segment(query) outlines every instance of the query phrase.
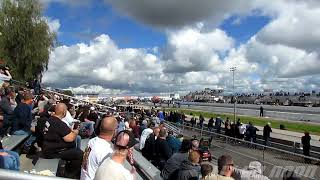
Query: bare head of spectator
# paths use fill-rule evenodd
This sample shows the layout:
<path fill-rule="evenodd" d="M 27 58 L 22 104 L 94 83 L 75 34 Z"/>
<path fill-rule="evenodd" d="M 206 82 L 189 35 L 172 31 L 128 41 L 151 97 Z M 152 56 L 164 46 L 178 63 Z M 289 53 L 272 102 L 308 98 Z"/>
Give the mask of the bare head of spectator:
<path fill-rule="evenodd" d="M 154 135 L 157 137 L 159 136 L 160 128 L 159 127 L 155 127 L 153 130 Z"/>
<path fill-rule="evenodd" d="M 201 167 L 201 171 L 202 179 L 205 179 L 205 177 L 212 173 L 213 169 L 213 167 L 209 164 L 202 164 Z"/>
<path fill-rule="evenodd" d="M 160 129 L 159 134 L 159 138 L 164 139 L 166 139 L 168 135 L 168 134 L 167 130 L 163 128 L 164 129 Z"/>
<path fill-rule="evenodd" d="M 230 177 L 232 175 L 233 171 L 233 166 L 234 166 L 232 158 L 230 155 L 223 155 L 219 157 L 218 162 L 218 171 L 220 175 Z"/>
<path fill-rule="evenodd" d="M 199 141 L 197 139 L 193 139 L 195 140 L 192 140 L 192 149 L 193 151 L 197 151 L 199 148 Z"/>
<path fill-rule="evenodd" d="M 101 121 L 99 137 L 106 140 L 111 141 L 116 131 L 116 129 L 118 125 L 117 119 L 114 117 L 106 117 L 101 120 Z"/>
<path fill-rule="evenodd" d="M 54 116 L 58 117 L 59 119 L 63 119 L 66 115 L 67 110 L 67 106 L 63 103 L 58 103 L 55 107 L 55 111 Z"/>
<path fill-rule="evenodd" d="M 189 157 L 188 158 L 192 164 L 197 165 L 199 164 L 200 160 L 200 155 L 198 151 L 193 151 L 189 153 Z"/>

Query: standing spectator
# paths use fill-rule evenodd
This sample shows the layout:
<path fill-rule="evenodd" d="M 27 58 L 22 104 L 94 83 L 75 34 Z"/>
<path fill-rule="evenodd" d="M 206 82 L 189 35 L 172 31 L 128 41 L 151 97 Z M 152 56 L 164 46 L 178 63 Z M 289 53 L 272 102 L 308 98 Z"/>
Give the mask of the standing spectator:
<path fill-rule="evenodd" d="M 93 180 L 95 176 L 96 171 L 98 167 L 107 157 L 111 157 L 113 150 L 112 138 L 114 136 L 117 125 L 117 120 L 113 117 L 105 117 L 105 118 L 101 120 L 100 132 L 99 136 L 96 137 L 92 139 L 88 142 L 88 145 L 84 153 L 84 156 L 82 164 L 81 173 L 81 180 Z"/>
<path fill-rule="evenodd" d="M 38 95 L 40 94 L 41 86 L 41 85 L 38 79 L 35 79 L 33 83 L 34 92 L 37 96 Z"/>
<path fill-rule="evenodd" d="M 191 141 L 192 145 L 192 150 L 194 151 L 198 151 L 199 149 L 199 143 L 200 145 L 199 140 L 195 139 L 194 139 Z"/>
<path fill-rule="evenodd" d="M 168 136 L 166 139 L 172 152 L 172 154 L 178 152 L 181 146 L 181 141 L 179 140 L 175 137 L 174 136 L 172 131 L 169 131 Z"/>
<path fill-rule="evenodd" d="M 153 133 L 153 130 L 151 128 L 151 122 L 149 126 L 149 127 L 143 130 L 141 134 L 140 140 L 140 144 L 139 142 L 140 148 L 138 149 L 142 150 L 144 148 L 146 140 L 149 136 L 149 135 Z"/>
<path fill-rule="evenodd" d="M 160 171 L 163 169 L 166 162 L 171 156 L 172 154 L 172 152 L 168 143 L 166 140 L 168 134 L 166 129 L 162 128 L 163 129 L 160 129 L 159 135 L 157 139 L 156 138 L 155 147 L 155 165 L 158 166 Z"/>
<path fill-rule="evenodd" d="M 32 94 L 27 92 L 27 93 L 24 94 L 22 103 L 19 103 L 17 107 L 15 108 L 14 113 L 14 118 L 13 125 L 12 130 L 13 128 L 13 134 L 18 135 L 23 135 L 30 134 L 30 131 L 32 119 L 31 109 L 30 104 L 31 106 L 33 102 L 33 98 Z"/>
<path fill-rule="evenodd" d="M 188 159 L 188 155 L 191 150 L 192 146 L 191 141 L 189 140 L 183 140 L 179 152 L 173 154 L 168 160 L 165 165 L 162 171 L 161 172 L 161 176 L 162 176 L 164 180 L 174 180 L 177 178 L 177 174 L 182 162 Z"/>
<path fill-rule="evenodd" d="M 131 180 L 135 179 L 133 173 L 135 171 L 130 171 L 126 169 L 123 165 L 128 157 L 132 154 L 133 149 L 134 145 L 138 143 L 135 139 L 133 133 L 127 130 L 125 130 L 118 133 L 115 139 L 114 150 L 114 151 L 111 157 L 104 160 L 102 164 L 98 167 L 94 180 L 103 180 L 107 179 L 116 180 Z"/>
<path fill-rule="evenodd" d="M 259 131 L 259 129 L 258 129 L 254 126 L 253 125 L 250 121 L 249 124 L 249 125 L 246 131 L 247 137 L 246 136 L 248 142 L 249 141 L 250 143 L 250 147 L 254 146 L 252 144 L 252 143 L 256 143 L 256 131 Z"/>
<path fill-rule="evenodd" d="M 184 180 L 195 179 L 199 179 L 199 169 L 201 168 L 199 164 L 200 159 L 200 155 L 199 152 L 195 151 L 193 151 L 189 153 L 188 160 L 183 161 L 180 167 L 180 169 L 178 173 L 177 180 Z"/>
<path fill-rule="evenodd" d="M 270 142 L 270 135 L 272 131 L 271 127 L 269 126 L 271 125 L 269 121 L 267 124 L 267 125 L 264 126 L 263 132 L 264 144 L 265 146 L 269 146 L 270 145 L 269 140 Z"/>
<path fill-rule="evenodd" d="M 223 155 L 219 157 L 218 162 L 218 173 L 219 174 L 215 175 L 212 174 L 206 177 L 205 180 L 233 180 L 235 179 L 230 176 L 234 173 L 233 172 L 234 166 L 232 158 L 230 155 Z"/>
<path fill-rule="evenodd" d="M 196 123 L 196 121 L 195 117 L 192 117 L 190 121 L 192 127 L 194 127 Z"/>
<path fill-rule="evenodd" d="M 225 135 L 227 136 L 231 136 L 231 124 L 228 117 L 227 118 L 227 119 L 224 125 L 225 125 Z"/>
<path fill-rule="evenodd" d="M 78 129 L 72 131 L 61 119 L 66 116 L 67 106 L 62 103 L 58 103 L 55 108 L 55 114 L 49 118 L 46 124 L 44 135 L 42 151 L 45 158 L 60 158 L 67 161 L 72 162 L 66 166 L 66 172 L 73 172 L 66 177 L 73 178 L 79 178 L 83 153 L 80 149 L 75 148 L 75 141 L 79 131 Z"/>
<path fill-rule="evenodd" d="M 214 120 L 213 117 L 211 117 L 208 122 L 208 127 L 209 131 L 212 131 L 213 129 Z"/>
<path fill-rule="evenodd" d="M 219 117 L 217 117 L 215 122 L 215 126 L 216 132 L 220 134 L 221 132 L 221 125 L 224 124 L 223 120 Z"/>
<path fill-rule="evenodd" d="M 264 110 L 263 106 L 260 106 L 260 117 L 264 117 Z"/>
<path fill-rule="evenodd" d="M 303 147 L 303 155 L 306 156 L 310 156 L 310 144 L 311 136 L 310 136 L 308 131 L 305 131 L 304 135 L 301 139 L 301 143 Z M 307 163 L 311 163 L 311 160 L 309 158 L 305 157 L 305 162 Z"/>
<path fill-rule="evenodd" d="M 1 136 L 3 136 L 10 132 L 11 135 L 11 131 L 9 132 L 7 132 L 12 125 L 13 116 L 14 112 L 14 108 L 12 106 L 12 100 L 10 100 L 14 98 L 14 92 L 9 88 L 5 88 L 4 93 L 5 96 L 1 97 L 0 106 L 1 109 L 3 113 L 3 126 L 1 132 Z"/>
<path fill-rule="evenodd" d="M 148 160 L 152 162 L 155 160 L 155 143 L 160 131 L 160 128 L 156 127 L 153 129 L 153 133 L 151 133 L 147 139 L 146 139 L 144 147 L 142 150 L 142 155 Z"/>
<path fill-rule="evenodd" d="M 202 114 L 200 114 L 199 119 L 199 123 L 201 129 L 203 126 L 204 120 L 205 120 Z"/>
<path fill-rule="evenodd" d="M 240 119 L 239 117 L 236 123 L 235 130 L 235 136 L 240 139 L 241 139 L 240 134 L 240 128 L 242 124 L 240 120 Z"/>
<path fill-rule="evenodd" d="M 239 127 L 239 139 L 243 140 L 247 129 L 247 125 L 246 124 L 242 124 L 242 122 Z"/>

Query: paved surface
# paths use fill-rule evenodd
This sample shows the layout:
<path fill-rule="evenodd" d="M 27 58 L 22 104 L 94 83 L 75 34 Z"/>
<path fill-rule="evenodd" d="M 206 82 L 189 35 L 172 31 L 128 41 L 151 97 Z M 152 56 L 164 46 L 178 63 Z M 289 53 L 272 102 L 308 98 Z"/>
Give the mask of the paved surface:
<path fill-rule="evenodd" d="M 264 113 L 265 117 L 273 118 L 281 120 L 300 121 L 311 123 L 320 123 L 320 107 L 310 107 L 288 106 L 279 106 L 263 105 L 264 109 Z M 211 112 L 222 113 L 229 113 L 233 114 L 234 110 L 234 104 L 210 103 L 200 103 L 188 102 L 186 103 L 181 103 L 181 108 L 187 108 L 191 109 Z M 236 104 L 236 113 L 239 115 L 256 116 L 260 116 L 260 105 L 246 104 Z M 153 106 L 153 103 L 146 103 L 143 105 Z M 161 103 L 161 107 L 168 107 L 168 104 L 162 104 Z M 159 106 L 160 104 L 156 104 Z M 172 105 L 169 106 L 172 107 Z"/>
<path fill-rule="evenodd" d="M 251 161 L 259 161 L 263 164 L 265 169 L 263 173 L 271 179 L 281 179 L 283 173 L 286 169 L 291 168 L 297 173 L 309 177 L 305 179 L 312 179 L 316 180 L 320 179 L 320 170 L 319 166 L 313 164 L 320 163 L 314 161 L 310 164 L 305 164 L 304 159 L 279 152 L 270 149 L 264 150 L 249 148 L 246 144 L 232 143 L 226 143 L 223 138 L 215 137 L 212 143 L 211 150 L 212 154 L 215 158 L 213 161 L 216 161 L 217 156 L 218 157 L 224 154 L 228 154 L 232 156 L 235 164 L 238 167 L 244 169 L 248 166 Z M 184 129 L 183 134 L 186 136 L 191 136 L 196 135 L 200 136 L 200 132 L 196 131 Z M 307 171 L 300 171 L 301 168 L 314 170 L 314 173 L 310 173 Z M 216 164 L 215 162 L 212 164 Z M 280 175 L 276 174 L 279 173 Z"/>

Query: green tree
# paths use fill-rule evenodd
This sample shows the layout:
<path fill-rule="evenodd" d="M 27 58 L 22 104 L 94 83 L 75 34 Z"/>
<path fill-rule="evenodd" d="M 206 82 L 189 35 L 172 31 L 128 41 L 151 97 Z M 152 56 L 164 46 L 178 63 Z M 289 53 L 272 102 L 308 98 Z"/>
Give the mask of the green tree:
<path fill-rule="evenodd" d="M 38 0 L 0 0 L 0 57 L 10 68 L 13 79 L 27 81 L 38 77 L 42 77 L 42 73 L 47 69 L 50 53 L 56 42 L 56 34 L 50 31 L 47 22 L 42 13 L 42 8 Z"/>
<path fill-rule="evenodd" d="M 74 95 L 72 91 L 70 90 L 64 90 L 60 93 L 70 96 L 72 96 L 73 98 Z"/>

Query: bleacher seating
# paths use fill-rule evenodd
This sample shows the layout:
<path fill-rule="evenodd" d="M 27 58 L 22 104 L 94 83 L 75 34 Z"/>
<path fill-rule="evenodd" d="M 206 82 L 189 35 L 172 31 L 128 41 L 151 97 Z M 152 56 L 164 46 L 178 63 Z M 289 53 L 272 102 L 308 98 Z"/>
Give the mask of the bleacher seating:
<path fill-rule="evenodd" d="M 26 140 L 29 136 L 30 135 L 12 135 L 8 137 L 4 137 L 2 141 L 2 142 L 4 149 L 9 150 L 13 150 Z"/>

